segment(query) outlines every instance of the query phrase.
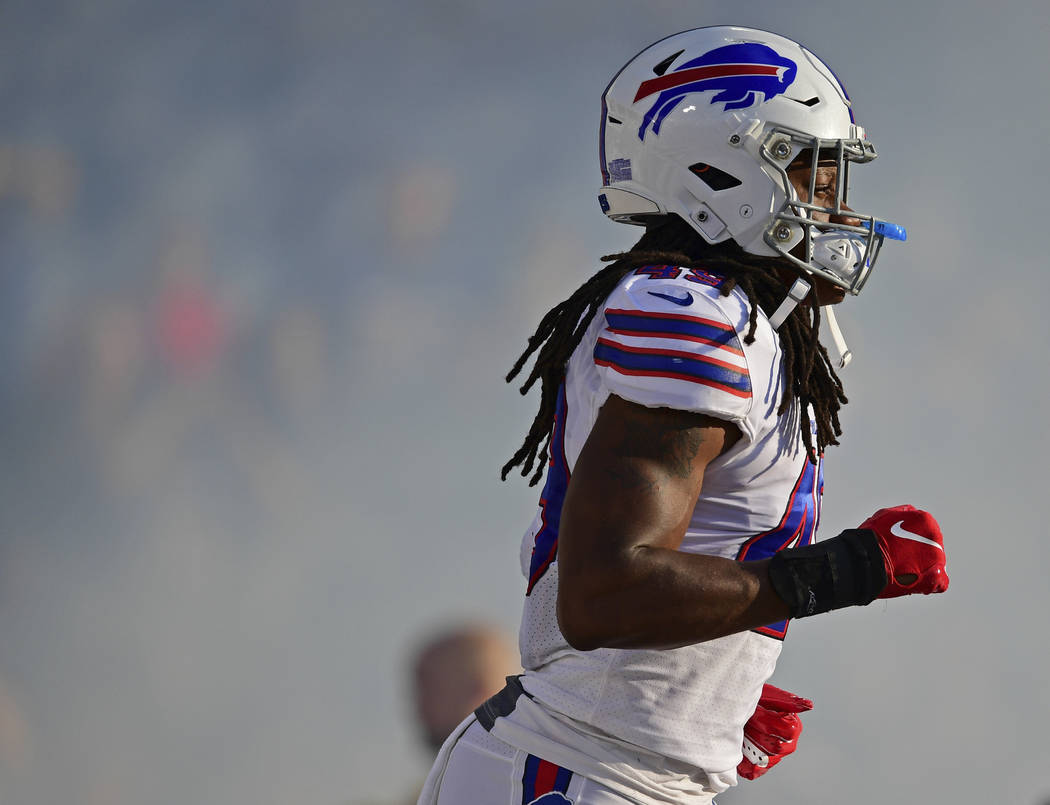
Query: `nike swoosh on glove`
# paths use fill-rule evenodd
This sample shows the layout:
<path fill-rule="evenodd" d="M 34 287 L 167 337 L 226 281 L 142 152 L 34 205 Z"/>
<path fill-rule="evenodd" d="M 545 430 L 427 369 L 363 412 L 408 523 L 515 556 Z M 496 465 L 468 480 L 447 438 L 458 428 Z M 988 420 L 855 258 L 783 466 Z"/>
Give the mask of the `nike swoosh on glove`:
<path fill-rule="evenodd" d="M 946 570 L 946 557 L 943 546 L 943 538 L 939 525 L 931 514 L 908 505 L 881 509 L 861 524 L 859 528 L 871 530 L 876 536 L 883 558 L 888 579 L 887 585 L 877 597 L 890 598 L 913 594 L 941 593 L 948 589 L 949 579 Z M 914 576 L 915 580 L 908 583 L 898 580 Z"/>
<path fill-rule="evenodd" d="M 764 774 L 797 749 L 797 742 L 803 728 L 798 713 L 813 709 L 813 702 L 766 683 L 755 712 L 744 726 L 744 755 L 737 768 L 738 774 L 748 780 L 753 780 Z"/>

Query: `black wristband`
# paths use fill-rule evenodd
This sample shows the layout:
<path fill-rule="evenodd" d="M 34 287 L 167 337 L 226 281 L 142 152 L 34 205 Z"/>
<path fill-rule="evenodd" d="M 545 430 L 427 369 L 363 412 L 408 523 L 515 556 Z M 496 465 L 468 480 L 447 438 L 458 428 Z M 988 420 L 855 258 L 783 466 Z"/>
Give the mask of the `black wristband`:
<path fill-rule="evenodd" d="M 833 538 L 803 547 L 782 550 L 774 555 L 769 564 L 768 575 L 775 590 L 789 606 L 792 618 L 811 616 L 847 606 L 869 604 L 886 586 L 888 579 L 881 552 L 874 532 L 867 529 L 849 529 Z"/>

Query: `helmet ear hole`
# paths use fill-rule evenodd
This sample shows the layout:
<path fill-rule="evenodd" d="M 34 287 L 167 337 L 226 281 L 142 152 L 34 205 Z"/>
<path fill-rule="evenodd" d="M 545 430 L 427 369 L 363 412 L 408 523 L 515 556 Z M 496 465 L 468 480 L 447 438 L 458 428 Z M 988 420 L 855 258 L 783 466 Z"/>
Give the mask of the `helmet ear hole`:
<path fill-rule="evenodd" d="M 688 167 L 690 171 L 716 192 L 722 190 L 738 186 L 743 183 L 740 180 L 728 173 L 705 163 L 699 162 Z"/>

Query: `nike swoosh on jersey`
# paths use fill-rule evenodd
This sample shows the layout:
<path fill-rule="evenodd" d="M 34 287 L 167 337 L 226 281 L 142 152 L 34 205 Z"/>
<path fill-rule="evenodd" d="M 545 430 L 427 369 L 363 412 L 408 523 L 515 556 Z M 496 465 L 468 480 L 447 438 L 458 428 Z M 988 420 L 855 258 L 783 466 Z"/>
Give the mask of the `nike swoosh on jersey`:
<path fill-rule="evenodd" d="M 684 297 L 680 297 L 660 292 L 648 291 L 649 294 L 672 302 L 681 306 L 687 306 L 693 304 L 693 297 L 687 290 Z"/>
<path fill-rule="evenodd" d="M 902 520 L 890 526 L 890 532 L 893 536 L 914 541 L 932 546 L 943 551 L 943 547 L 935 541 L 906 530 L 901 527 L 904 521 Z"/>

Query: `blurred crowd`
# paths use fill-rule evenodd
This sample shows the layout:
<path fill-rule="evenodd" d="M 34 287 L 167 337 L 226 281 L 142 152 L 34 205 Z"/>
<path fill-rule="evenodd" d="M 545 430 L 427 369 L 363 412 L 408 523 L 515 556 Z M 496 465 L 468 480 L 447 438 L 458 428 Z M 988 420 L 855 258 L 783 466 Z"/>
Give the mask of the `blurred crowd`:
<path fill-rule="evenodd" d="M 419 422 L 417 398 L 437 373 L 473 372 L 474 356 L 456 354 L 442 366 L 432 358 L 449 334 L 432 325 L 451 298 L 428 263 L 463 265 L 484 243 L 463 244 L 475 221 L 452 222 L 462 182 L 440 145 L 421 153 L 415 128 L 398 124 L 398 79 L 362 81 L 362 66 L 384 63 L 393 33 L 439 71 L 473 59 L 443 39 L 473 4 L 453 3 L 416 30 L 401 31 L 412 2 L 345 4 L 332 0 L 277 4 L 260 14 L 246 2 L 158 4 L 113 0 L 90 6 L 62 0 L 46 8 L 20 3 L 5 11 L 0 100 L 8 110 L 0 140 L 0 630 L 17 650 L 0 652 L 0 800 L 24 803 L 70 801 L 107 805 L 139 801 L 144 790 L 165 792 L 158 801 L 259 801 L 256 789 L 285 802 L 276 782 L 321 802 L 355 794 L 345 783 L 345 757 L 359 759 L 357 716 L 368 705 L 388 714 L 397 704 L 373 693 L 399 635 L 365 653 L 358 602 L 385 595 L 384 576 L 368 564 L 386 562 L 388 535 L 419 534 L 374 491 L 396 483 L 404 449 L 435 429 Z M 445 491 L 435 483 L 417 491 L 411 510 Z M 375 281 L 396 272 L 411 282 L 411 290 Z M 444 461 L 441 441 L 424 447 L 426 461 Z M 466 267 L 453 282 L 476 286 L 478 279 Z M 457 97 L 476 99 L 479 87 L 463 87 Z M 480 91 L 497 92 L 497 76 Z"/>
<path fill-rule="evenodd" d="M 348 397 L 348 377 L 331 307 L 305 293 L 244 301 L 215 269 L 207 231 L 178 224 L 163 232 L 128 266 L 100 271 L 86 255 L 81 276 L 62 275 L 63 261 L 47 261 L 49 245 L 63 240 L 78 216 L 77 158 L 67 151 L 7 145 L 0 148 L 0 411 L 5 436 L 0 472 L 0 625 L 12 636 L 39 622 L 25 604 L 42 600 L 27 588 L 41 581 L 24 571 L 27 556 L 74 557 L 84 578 L 92 578 L 91 567 L 140 561 L 158 546 L 204 544 L 210 555 L 262 556 L 273 541 L 305 536 L 338 519 L 340 500 L 330 462 L 346 459 L 334 419 Z M 44 634 L 29 633 L 0 664 L 0 773 L 26 767 L 33 761 L 33 733 L 51 735 L 34 680 L 45 657 L 57 649 Z M 84 660 L 84 653 L 65 646 L 66 661 Z M 59 620 L 73 624 L 77 616 L 66 611 Z M 190 587 L 201 582 L 190 573 L 183 581 Z M 65 592 L 55 589 L 51 601 L 62 602 Z"/>
<path fill-rule="evenodd" d="M 501 368 L 513 355 L 491 339 L 466 351 L 450 348 L 461 334 L 441 324 L 460 306 L 459 291 L 486 292 L 517 281 L 511 271 L 477 273 L 478 259 L 495 260 L 525 238 L 511 212 L 484 203 L 474 217 L 455 214 L 467 191 L 456 163 L 469 148 L 479 176 L 524 148 L 525 137 L 490 136 L 512 124 L 510 107 L 489 102 L 502 88 L 499 76 L 430 93 L 415 105 L 419 114 L 455 120 L 457 105 L 478 104 L 473 143 L 452 127 L 437 124 L 422 149 L 415 126 L 402 125 L 399 74 L 363 81 L 362 66 L 386 64 L 391 35 L 432 68 L 418 79 L 425 88 L 472 64 L 475 56 L 447 44 L 460 35 L 456 20 L 478 12 L 471 2 L 452 3 L 435 15 L 410 2 L 345 4 L 333 0 L 280 4 L 257 16 L 249 3 L 192 1 L 177 7 L 112 0 L 90 7 L 62 0 L 47 10 L 23 3 L 6 13 L 0 101 L 14 111 L 0 132 L 0 627 L 17 651 L 0 652 L 0 800 L 106 805 L 140 801 L 144 790 L 164 792 L 159 801 L 287 801 L 286 790 L 324 803 L 376 784 L 368 779 L 346 786 L 346 759 L 362 767 L 365 711 L 408 734 L 390 755 L 411 751 L 413 725 L 392 717 L 394 691 L 378 686 L 403 635 L 356 607 L 388 596 L 390 546 L 417 536 L 456 476 L 436 472 L 460 446 L 450 423 L 464 378 L 478 379 L 477 355 L 496 350 Z M 406 477 L 428 479 L 392 517 L 390 489 Z M 431 422 L 420 417 L 423 396 L 452 398 L 430 406 Z M 405 31 L 406 9 L 428 17 Z M 517 306 L 521 290 L 499 296 Z M 491 239 L 472 236 L 488 225 Z"/>
<path fill-rule="evenodd" d="M 37 227 L 60 227 L 75 196 L 75 160 L 65 154 L 43 162 L 40 175 L 0 177 L 0 228 L 6 229 L 3 286 L 2 416 L 10 438 L 5 447 L 4 517 L 25 538 L 86 540 L 104 535 L 108 541 L 166 526 L 165 518 L 194 513 L 208 521 L 207 530 L 238 537 L 281 525 L 274 520 L 302 517 L 311 490 L 323 490 L 326 475 L 316 471 L 334 413 L 347 391 L 330 317 L 306 294 L 247 307 L 227 291 L 212 264 L 206 232 L 179 227 L 165 233 L 137 265 L 98 286 L 82 277 L 62 288 L 62 278 L 9 257 L 27 227 L 11 223 L 29 216 Z"/>

